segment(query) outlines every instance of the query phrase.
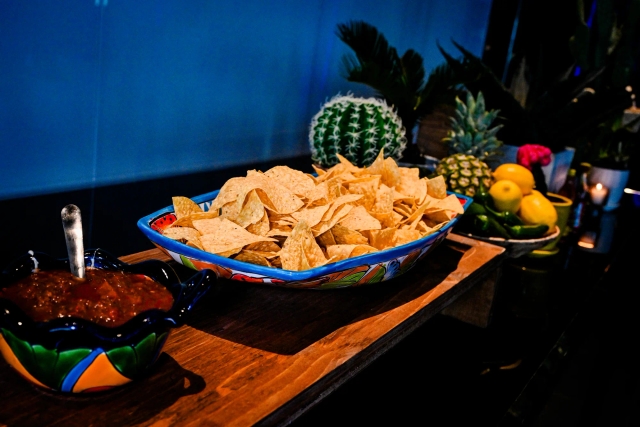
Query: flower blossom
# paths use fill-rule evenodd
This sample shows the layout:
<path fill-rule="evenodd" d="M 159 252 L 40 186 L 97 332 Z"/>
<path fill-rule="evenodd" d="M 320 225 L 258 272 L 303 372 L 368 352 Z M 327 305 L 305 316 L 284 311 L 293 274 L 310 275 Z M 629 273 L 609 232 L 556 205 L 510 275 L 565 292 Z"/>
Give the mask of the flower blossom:
<path fill-rule="evenodd" d="M 533 165 L 539 164 L 541 166 L 547 166 L 551 161 L 551 150 L 547 147 L 536 144 L 527 144 L 520 146 L 517 152 L 517 163 L 525 167 L 530 170 L 532 169 Z"/>

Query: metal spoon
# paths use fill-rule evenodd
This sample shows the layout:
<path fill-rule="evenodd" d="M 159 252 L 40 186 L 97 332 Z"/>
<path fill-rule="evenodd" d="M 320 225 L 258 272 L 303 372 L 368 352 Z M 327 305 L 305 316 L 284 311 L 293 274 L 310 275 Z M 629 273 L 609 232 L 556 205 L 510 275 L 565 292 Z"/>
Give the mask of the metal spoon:
<path fill-rule="evenodd" d="M 81 216 L 80 210 L 76 205 L 71 204 L 64 207 L 61 212 L 62 221 L 64 230 L 70 267 L 72 274 L 79 278 L 85 278 L 85 273 L 83 235 Z"/>

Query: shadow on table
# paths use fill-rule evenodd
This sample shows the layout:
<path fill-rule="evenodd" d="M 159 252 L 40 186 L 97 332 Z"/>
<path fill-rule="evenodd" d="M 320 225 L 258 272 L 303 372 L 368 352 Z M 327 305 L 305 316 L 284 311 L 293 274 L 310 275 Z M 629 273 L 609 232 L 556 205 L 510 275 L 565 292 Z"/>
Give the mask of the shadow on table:
<path fill-rule="evenodd" d="M 182 368 L 175 360 L 163 352 L 152 370 L 147 377 L 118 388 L 103 392 L 73 395 L 51 393 L 32 385 L 22 378 L 6 364 L 0 365 L 0 394 L 2 402 L 0 406 L 0 425 L 25 427 L 51 425 L 62 425 L 66 427 L 83 426 L 127 426 L 138 425 L 156 416 L 171 406 L 181 397 L 198 393 L 205 389 L 205 382 L 202 377 Z"/>
<path fill-rule="evenodd" d="M 201 300 L 187 321 L 191 327 L 226 340 L 278 354 L 291 355 L 298 352 L 346 325 L 386 312 L 422 296 L 439 284 L 456 269 L 464 253 L 448 245 L 440 245 L 408 272 L 392 280 L 358 287 L 326 290 L 313 290 L 282 288 L 221 280 L 219 289 Z"/>

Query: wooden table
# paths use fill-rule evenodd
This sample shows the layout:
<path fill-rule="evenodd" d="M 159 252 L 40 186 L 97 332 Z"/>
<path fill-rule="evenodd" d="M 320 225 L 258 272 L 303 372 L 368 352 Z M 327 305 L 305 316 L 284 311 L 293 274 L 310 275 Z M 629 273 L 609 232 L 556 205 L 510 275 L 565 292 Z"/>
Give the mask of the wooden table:
<path fill-rule="evenodd" d="M 3 362 L 0 366 L 0 424 L 8 426 L 225 426 L 286 425 L 349 379 L 430 318 L 446 309 L 448 315 L 476 318 L 469 296 L 475 296 L 482 308 L 492 298 L 491 286 L 503 260 L 504 248 L 452 234 L 421 263 L 404 275 L 393 280 L 364 287 L 320 291 L 277 288 L 239 282 L 221 281 L 198 303 L 185 325 L 175 330 L 168 340 L 163 353 L 148 378 L 105 393 L 85 396 L 64 396 L 37 389 L 22 379 Z M 128 263 L 150 258 L 169 259 L 161 251 L 154 249 L 121 258 Z M 192 274 L 181 266 L 175 266 L 180 275 Z M 453 303 L 460 298 L 461 305 L 457 308 Z"/>

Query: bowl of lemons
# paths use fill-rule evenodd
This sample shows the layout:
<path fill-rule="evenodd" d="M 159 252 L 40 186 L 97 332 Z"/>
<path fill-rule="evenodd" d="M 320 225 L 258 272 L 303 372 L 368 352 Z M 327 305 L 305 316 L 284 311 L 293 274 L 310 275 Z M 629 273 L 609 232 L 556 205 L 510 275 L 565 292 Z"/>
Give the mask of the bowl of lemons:
<path fill-rule="evenodd" d="M 497 167 L 493 172 L 493 179 L 489 188 L 484 187 L 481 183 L 473 198 L 473 202 L 461 217 L 454 230 L 455 233 L 505 247 L 507 256 L 515 258 L 543 248 L 550 251 L 555 250 L 555 246 L 561 235 L 558 212 L 555 205 L 549 197 L 536 189 L 532 172 L 524 166 L 514 163 L 506 163 Z"/>

